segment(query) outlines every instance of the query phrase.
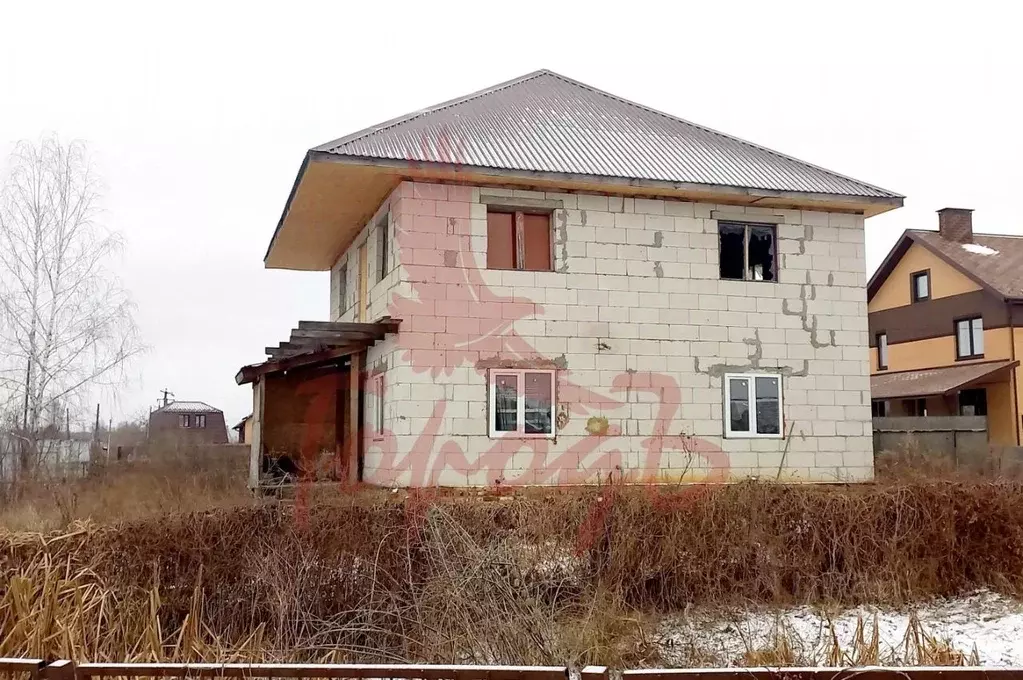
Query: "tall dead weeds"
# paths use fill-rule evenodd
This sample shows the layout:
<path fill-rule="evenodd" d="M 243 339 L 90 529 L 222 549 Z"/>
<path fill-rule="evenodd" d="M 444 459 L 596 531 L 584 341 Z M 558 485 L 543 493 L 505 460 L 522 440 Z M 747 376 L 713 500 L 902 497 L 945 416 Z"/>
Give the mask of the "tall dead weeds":
<path fill-rule="evenodd" d="M 291 506 L 254 506 L 170 516 L 106 526 L 86 524 L 50 534 L 9 532 L 0 536 L 0 656 L 32 656 L 108 660 L 252 660 L 396 662 L 650 665 L 658 662 L 658 641 L 650 639 L 648 620 L 694 605 L 837 603 L 902 603 L 986 587 L 1016 593 L 1023 582 L 1023 489 L 1020 485 L 915 482 L 856 487 L 801 487 L 748 483 L 727 486 L 659 489 L 621 487 L 487 499 L 440 498 L 414 493 L 412 502 L 375 495 L 347 497 L 303 509 L 301 523 Z M 783 635 L 772 650 L 750 650 L 761 663 L 795 658 Z M 870 661 L 875 644 L 865 629 L 852 660 Z M 934 660 L 942 649 L 922 637 L 912 643 Z"/>

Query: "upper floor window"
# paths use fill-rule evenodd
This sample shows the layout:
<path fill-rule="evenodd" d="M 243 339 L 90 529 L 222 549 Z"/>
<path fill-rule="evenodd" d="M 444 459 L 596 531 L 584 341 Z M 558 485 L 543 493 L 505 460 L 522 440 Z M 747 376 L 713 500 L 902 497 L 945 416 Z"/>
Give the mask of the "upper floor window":
<path fill-rule="evenodd" d="M 490 437 L 554 437 L 555 385 L 555 370 L 517 370 L 491 369 L 489 377 Z"/>
<path fill-rule="evenodd" d="M 719 242 L 720 278 L 725 279 L 764 281 L 775 281 L 777 273 L 776 269 L 775 226 L 770 224 L 747 223 L 719 221 Z"/>
<path fill-rule="evenodd" d="M 340 314 L 344 314 L 347 308 L 347 299 L 348 277 L 347 262 L 340 266 L 338 277 L 338 289 L 339 311 Z"/>
<path fill-rule="evenodd" d="M 182 414 L 179 418 L 180 427 L 187 428 L 192 427 L 192 420 L 190 414 Z"/>
<path fill-rule="evenodd" d="M 878 361 L 878 370 L 884 370 L 888 368 L 888 348 L 887 333 L 878 333 L 876 337 L 876 341 Z"/>
<path fill-rule="evenodd" d="M 378 273 L 378 280 L 383 280 L 389 272 L 388 266 L 389 258 L 389 214 L 385 214 L 378 224 L 377 229 Z"/>
<path fill-rule="evenodd" d="M 487 269 L 512 269 L 532 271 L 553 271 L 553 258 L 550 214 L 529 213 L 520 211 L 508 212 L 492 211 L 487 214 L 488 231 L 487 254 Z"/>
<path fill-rule="evenodd" d="M 963 319 L 955 321 L 956 337 L 956 346 L 957 358 L 961 359 L 982 357 L 984 353 L 983 338 L 983 325 L 981 316 L 968 319 Z"/>
<path fill-rule="evenodd" d="M 872 400 L 871 405 L 872 413 L 872 417 L 877 418 L 882 417 L 886 417 L 888 413 L 888 402 L 884 400 Z"/>
<path fill-rule="evenodd" d="M 194 427 L 199 428 L 206 428 L 206 414 L 198 414 L 194 416 Z"/>
<path fill-rule="evenodd" d="M 729 437 L 781 437 L 782 428 L 781 376 L 777 375 L 763 374 L 725 374 L 725 435 Z"/>
<path fill-rule="evenodd" d="M 930 291 L 929 270 L 918 272 L 911 274 L 912 302 L 926 301 L 930 299 Z"/>

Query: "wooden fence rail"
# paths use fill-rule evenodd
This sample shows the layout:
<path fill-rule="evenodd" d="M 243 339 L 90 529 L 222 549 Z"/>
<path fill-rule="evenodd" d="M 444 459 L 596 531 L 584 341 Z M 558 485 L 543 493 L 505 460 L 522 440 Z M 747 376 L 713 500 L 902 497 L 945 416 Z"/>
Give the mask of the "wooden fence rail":
<path fill-rule="evenodd" d="M 27 677 L 33 680 L 75 680 L 92 678 L 295 678 L 437 680 L 570 680 L 573 676 L 566 666 L 377 665 L 371 664 L 268 664 L 212 663 L 179 664 L 175 663 L 77 663 L 67 660 L 48 662 L 40 659 L 22 659 L 0 658 L 0 677 L 12 676 Z M 887 667 L 825 668 L 749 668 L 624 670 L 620 680 L 1023 680 L 1023 668 L 947 667 Z M 611 672 L 604 666 L 589 666 L 579 671 L 579 680 L 609 680 Z"/>
<path fill-rule="evenodd" d="M 1023 680 L 1023 668 L 993 667 L 856 667 L 845 668 L 825 667 L 793 668 L 762 668 L 675 669 L 626 670 L 622 672 L 622 680 Z"/>
<path fill-rule="evenodd" d="M 66 660 L 55 661 L 48 664 L 38 659 L 0 659 L 0 674 L 24 673 L 41 680 L 84 680 L 90 678 L 285 678 L 363 679 L 368 678 L 414 680 L 568 680 L 569 672 L 566 666 L 499 666 L 431 665 L 341 664 L 259 664 L 237 663 L 76 663 Z"/>

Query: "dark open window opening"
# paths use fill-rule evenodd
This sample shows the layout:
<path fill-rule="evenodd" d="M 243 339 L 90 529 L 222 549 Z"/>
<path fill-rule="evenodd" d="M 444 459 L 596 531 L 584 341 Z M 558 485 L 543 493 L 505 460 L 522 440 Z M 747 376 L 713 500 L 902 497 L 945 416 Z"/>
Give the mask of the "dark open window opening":
<path fill-rule="evenodd" d="M 888 367 L 888 343 L 886 333 L 878 333 L 876 337 L 876 341 L 878 360 L 878 370 L 886 370 Z"/>
<path fill-rule="evenodd" d="M 911 273 L 911 284 L 912 298 L 913 302 L 918 302 L 925 301 L 930 299 L 929 270 Z"/>
<path fill-rule="evenodd" d="M 720 275 L 722 279 L 761 281 L 775 281 L 777 273 L 776 268 L 776 238 L 774 225 L 721 221 L 719 225 L 719 257 Z"/>
<path fill-rule="evenodd" d="M 906 416 L 915 417 L 922 417 L 927 415 L 926 403 L 926 399 L 922 398 L 918 398 L 916 399 L 907 399 L 902 402 L 904 412 Z"/>
<path fill-rule="evenodd" d="M 553 257 L 550 213 L 531 213 L 520 211 L 490 211 L 488 218 L 487 268 L 535 271 L 553 271 Z"/>
<path fill-rule="evenodd" d="M 884 400 L 872 400 L 871 404 L 872 416 L 873 418 L 887 417 L 888 413 L 888 402 Z"/>
<path fill-rule="evenodd" d="M 960 319 L 955 322 L 956 349 L 957 359 L 967 359 L 980 358 L 984 356 L 983 335 L 983 324 L 981 316 L 968 319 Z"/>
<path fill-rule="evenodd" d="M 389 214 L 385 214 L 378 224 L 377 230 L 378 268 L 378 280 L 383 280 L 386 276 L 388 272 L 388 265 L 389 237 L 388 233 L 389 227 Z"/>
<path fill-rule="evenodd" d="M 964 416 L 987 416 L 987 408 L 986 389 L 982 388 L 963 389 L 958 393 L 959 415 Z"/>

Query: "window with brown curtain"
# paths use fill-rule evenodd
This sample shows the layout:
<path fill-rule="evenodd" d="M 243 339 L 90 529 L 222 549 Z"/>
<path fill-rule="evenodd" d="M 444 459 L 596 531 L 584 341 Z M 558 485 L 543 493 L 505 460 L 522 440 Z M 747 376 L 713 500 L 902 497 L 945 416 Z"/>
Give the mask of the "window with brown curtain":
<path fill-rule="evenodd" d="M 550 214 L 503 211 L 488 212 L 487 269 L 514 269 L 532 271 L 553 271 Z"/>

